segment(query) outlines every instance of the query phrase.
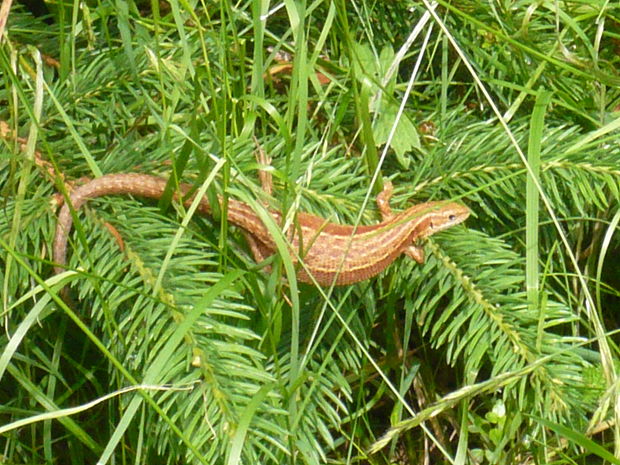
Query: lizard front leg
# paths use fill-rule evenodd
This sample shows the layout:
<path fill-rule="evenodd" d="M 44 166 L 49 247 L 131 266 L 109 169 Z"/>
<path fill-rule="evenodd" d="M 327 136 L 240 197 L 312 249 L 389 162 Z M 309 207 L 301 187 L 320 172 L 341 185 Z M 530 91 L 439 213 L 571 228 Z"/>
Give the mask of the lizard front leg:
<path fill-rule="evenodd" d="M 376 201 L 377 205 L 382 217 L 383 221 L 389 221 L 394 215 L 390 205 L 390 201 L 393 194 L 393 186 L 390 180 L 384 183 L 384 188 L 382 192 L 378 194 Z M 423 264 L 425 260 L 425 255 L 422 247 L 411 244 L 404 249 L 404 253 L 409 257 L 413 259 L 419 264 Z"/>

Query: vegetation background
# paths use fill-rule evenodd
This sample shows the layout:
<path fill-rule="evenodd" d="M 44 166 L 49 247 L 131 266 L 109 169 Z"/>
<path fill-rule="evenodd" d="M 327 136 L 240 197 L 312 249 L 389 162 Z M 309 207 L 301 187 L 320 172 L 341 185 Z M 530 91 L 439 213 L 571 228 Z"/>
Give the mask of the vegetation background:
<path fill-rule="evenodd" d="M 3 330 L 0 336 L 0 463 L 440 464 L 620 463 L 618 315 L 619 287 L 617 230 L 620 169 L 620 5 L 605 1 L 329 1 L 239 2 L 188 0 L 45 2 L 43 16 L 5 0 L 0 20 L 8 18 L 0 46 L 0 194 L 0 276 Z M 403 257 L 373 280 L 342 288 L 322 289 L 285 280 L 283 270 L 290 257 L 276 257 L 269 272 L 254 264 L 238 231 L 213 218 L 190 218 L 181 207 L 129 198 L 105 198 L 89 203 L 72 234 L 68 272 L 53 277 L 50 248 L 58 202 L 81 178 L 128 170 L 174 176 L 262 208 L 311 212 L 339 222 L 368 224 L 379 220 L 373 200 L 387 178 L 395 184 L 394 209 L 430 199 L 451 199 L 467 204 L 473 212 L 467 223 L 426 240 L 427 261 L 422 267 Z M 259 167 L 273 175 L 274 195 L 260 191 Z M 63 304 L 58 292 L 69 283 L 75 306 Z M 261 152 L 273 158 L 269 167 L 256 161 Z"/>

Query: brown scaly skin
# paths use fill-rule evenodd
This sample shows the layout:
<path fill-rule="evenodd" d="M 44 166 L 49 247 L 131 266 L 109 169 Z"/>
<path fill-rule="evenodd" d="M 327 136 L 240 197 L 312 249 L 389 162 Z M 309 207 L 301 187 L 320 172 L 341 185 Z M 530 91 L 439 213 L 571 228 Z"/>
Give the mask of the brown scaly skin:
<path fill-rule="evenodd" d="M 422 249 L 414 245 L 417 239 L 424 238 L 464 221 L 471 214 L 467 207 L 453 202 L 429 202 L 416 205 L 400 213 L 392 214 L 388 204 L 391 193 L 391 184 L 376 200 L 384 218 L 380 224 L 369 226 L 355 226 L 330 223 L 320 217 L 304 213 L 297 214 L 298 225 L 286 234 L 292 259 L 297 265 L 300 256 L 304 266 L 298 267 L 297 276 L 298 281 L 310 283 L 314 280 L 321 285 L 346 285 L 369 279 L 382 271 L 399 256 L 404 253 L 420 262 L 424 261 Z M 145 174 L 126 173 L 106 175 L 90 181 L 76 189 L 70 196 L 70 203 L 76 212 L 89 199 L 107 195 L 128 195 L 157 199 L 161 197 L 167 183 L 165 179 Z M 228 199 L 227 220 L 245 231 L 255 259 L 259 262 L 277 252 L 277 245 L 262 221 L 247 204 L 233 199 Z M 69 206 L 66 202 L 60 210 L 53 247 L 53 258 L 56 264 L 55 273 L 61 272 L 65 267 L 68 237 L 73 221 Z M 198 210 L 202 213 L 209 214 L 211 210 L 206 198 L 201 198 Z M 281 216 L 277 211 L 270 211 L 276 225 L 281 223 Z M 191 185 L 181 184 L 180 190 L 183 195 L 189 191 Z"/>

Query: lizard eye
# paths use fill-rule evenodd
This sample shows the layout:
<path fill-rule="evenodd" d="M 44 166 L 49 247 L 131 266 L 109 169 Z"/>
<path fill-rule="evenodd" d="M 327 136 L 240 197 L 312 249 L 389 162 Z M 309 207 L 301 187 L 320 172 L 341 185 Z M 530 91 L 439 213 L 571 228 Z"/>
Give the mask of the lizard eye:
<path fill-rule="evenodd" d="M 449 220 L 452 221 L 456 220 L 456 215 L 452 214 L 450 215 L 449 216 Z"/>

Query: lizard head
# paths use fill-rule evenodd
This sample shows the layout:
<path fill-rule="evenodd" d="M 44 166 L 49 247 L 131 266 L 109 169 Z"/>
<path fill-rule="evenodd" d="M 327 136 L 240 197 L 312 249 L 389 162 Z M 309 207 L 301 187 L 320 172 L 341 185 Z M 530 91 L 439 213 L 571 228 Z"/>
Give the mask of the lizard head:
<path fill-rule="evenodd" d="M 421 214 L 422 221 L 417 229 L 418 233 L 417 237 L 424 238 L 436 233 L 444 230 L 462 222 L 469 216 L 471 212 L 466 206 L 452 202 L 430 202 L 425 204 L 427 208 L 425 212 Z"/>

